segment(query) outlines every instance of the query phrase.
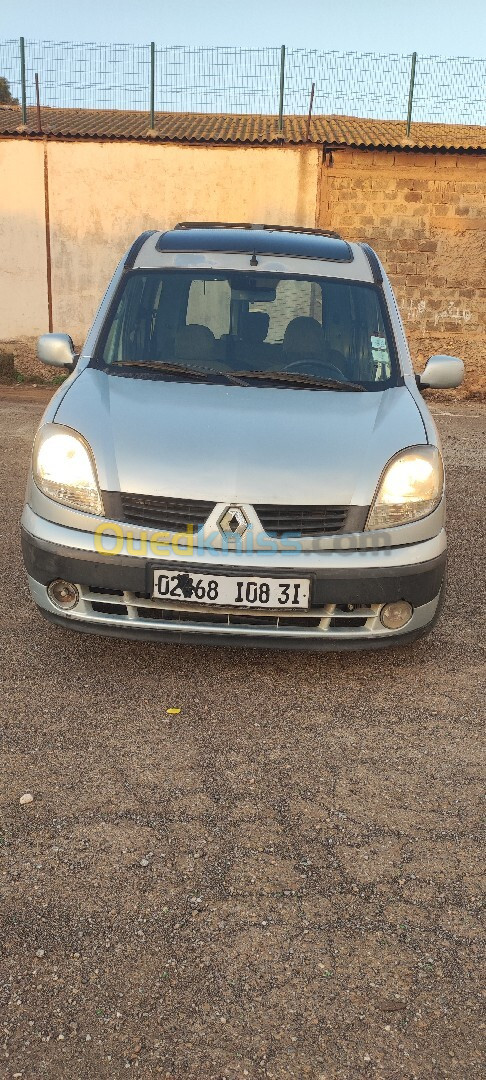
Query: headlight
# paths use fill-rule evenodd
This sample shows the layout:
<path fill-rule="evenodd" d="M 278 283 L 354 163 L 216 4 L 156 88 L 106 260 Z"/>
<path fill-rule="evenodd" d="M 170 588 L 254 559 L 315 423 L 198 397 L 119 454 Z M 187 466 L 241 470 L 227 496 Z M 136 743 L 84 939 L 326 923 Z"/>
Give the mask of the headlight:
<path fill-rule="evenodd" d="M 45 495 L 58 502 L 75 509 L 98 515 L 103 515 L 103 506 L 97 480 L 95 466 L 90 447 L 80 435 L 73 431 L 55 424 L 51 424 L 42 429 L 35 441 L 33 456 L 33 474 L 36 484 Z"/>
<path fill-rule="evenodd" d="M 444 477 L 441 455 L 436 447 L 426 445 L 412 447 L 400 453 L 388 463 L 382 476 L 372 503 L 366 526 L 367 530 L 372 530 L 397 526 L 425 517 L 435 509 L 442 498 Z"/>

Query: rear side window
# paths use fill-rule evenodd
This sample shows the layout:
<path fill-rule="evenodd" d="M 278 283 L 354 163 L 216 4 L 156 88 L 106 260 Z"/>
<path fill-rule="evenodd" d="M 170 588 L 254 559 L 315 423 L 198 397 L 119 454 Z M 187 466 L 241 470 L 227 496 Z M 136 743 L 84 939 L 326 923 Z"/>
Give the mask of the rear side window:
<path fill-rule="evenodd" d="M 230 319 L 231 289 L 228 281 L 223 279 L 213 280 L 196 279 L 191 281 L 189 289 L 186 320 L 186 325 L 204 325 L 218 338 L 230 332 Z"/>
<path fill-rule="evenodd" d="M 392 367 L 390 344 L 381 306 L 377 301 L 376 290 L 364 287 L 358 288 L 354 283 L 342 282 L 326 282 L 322 287 L 323 307 L 323 320 L 326 326 L 326 337 L 329 351 L 344 356 L 347 364 L 352 366 L 360 381 L 386 381 L 390 378 Z"/>
<path fill-rule="evenodd" d="M 263 311 L 268 315 L 269 327 L 266 340 L 273 343 L 283 342 L 285 332 L 290 321 L 298 317 L 313 317 L 322 327 L 322 296 L 321 287 L 315 283 L 304 279 L 281 279 L 277 284 L 275 300 L 269 303 L 250 303 L 250 312 L 257 311 Z"/>
<path fill-rule="evenodd" d="M 110 326 L 103 353 L 106 363 L 133 361 L 145 356 L 151 347 L 154 325 L 164 286 L 163 278 L 153 275 L 134 274 L 128 277 Z"/>

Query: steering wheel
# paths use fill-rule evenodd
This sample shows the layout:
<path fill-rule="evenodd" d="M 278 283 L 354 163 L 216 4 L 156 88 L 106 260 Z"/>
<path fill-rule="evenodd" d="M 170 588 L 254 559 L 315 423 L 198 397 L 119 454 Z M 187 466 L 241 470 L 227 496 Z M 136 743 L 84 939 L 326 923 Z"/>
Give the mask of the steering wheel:
<path fill-rule="evenodd" d="M 323 362 L 316 360 L 303 360 L 293 361 L 285 367 L 285 371 L 289 373 L 298 373 L 314 375 L 326 378 L 338 378 L 339 381 L 345 382 L 346 378 L 341 370 L 336 366 L 328 362 Z"/>

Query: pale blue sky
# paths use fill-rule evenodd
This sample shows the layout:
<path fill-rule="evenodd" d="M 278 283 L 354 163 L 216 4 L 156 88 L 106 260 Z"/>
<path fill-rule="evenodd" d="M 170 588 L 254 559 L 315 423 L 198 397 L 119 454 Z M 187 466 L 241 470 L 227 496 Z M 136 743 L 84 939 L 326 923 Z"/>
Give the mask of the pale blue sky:
<path fill-rule="evenodd" d="M 32 39 L 104 42 L 147 42 L 152 40 L 161 45 L 235 45 L 248 46 L 285 44 L 295 47 L 382 52 L 437 54 L 444 56 L 486 56 L 486 0 L 335 0 L 185 0 L 176 4 L 173 0 L 68 0 L 25 0 L 22 4 L 4 4 L 0 21 L 0 38 L 15 38 L 21 35 Z"/>

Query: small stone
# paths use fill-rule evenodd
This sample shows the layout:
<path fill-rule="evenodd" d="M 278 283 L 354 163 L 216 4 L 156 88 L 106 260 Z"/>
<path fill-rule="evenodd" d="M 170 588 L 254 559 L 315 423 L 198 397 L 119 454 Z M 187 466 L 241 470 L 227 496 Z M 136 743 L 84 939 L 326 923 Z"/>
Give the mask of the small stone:
<path fill-rule="evenodd" d="M 149 864 L 149 860 L 145 858 L 144 858 L 140 860 L 140 865 L 143 867 L 147 867 Z"/>
<path fill-rule="evenodd" d="M 45 954 L 45 953 L 44 949 L 40 948 L 36 950 L 36 957 L 41 958 L 43 958 Z"/>
<path fill-rule="evenodd" d="M 371 1059 L 370 1055 L 366 1054 L 365 1054 L 363 1059 L 365 1063 L 366 1062 L 370 1062 L 371 1060 Z"/>
<path fill-rule="evenodd" d="M 20 805 L 27 805 L 33 802 L 34 798 L 32 794 L 30 793 L 25 793 L 20 797 L 19 801 Z"/>
<path fill-rule="evenodd" d="M 392 1012 L 404 1010 L 407 1008 L 406 1002 L 396 998 L 390 998 L 386 999 L 382 999 L 377 1002 L 378 1009 L 385 1012 Z"/>

